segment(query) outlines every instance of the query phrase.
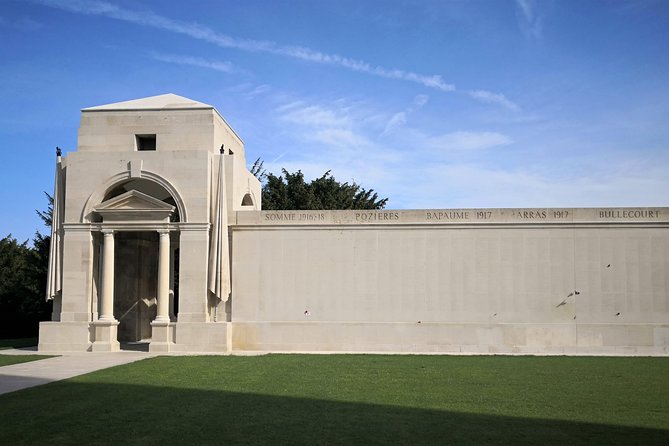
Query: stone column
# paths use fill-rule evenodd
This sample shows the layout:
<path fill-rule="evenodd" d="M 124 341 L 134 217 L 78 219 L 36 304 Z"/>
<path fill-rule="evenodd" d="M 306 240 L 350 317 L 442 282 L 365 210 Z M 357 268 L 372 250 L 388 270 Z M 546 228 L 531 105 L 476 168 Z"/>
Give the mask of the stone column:
<path fill-rule="evenodd" d="M 170 241 L 170 262 L 169 295 L 169 317 L 172 322 L 176 322 L 175 303 L 175 273 L 176 251 L 179 244 L 178 242 L 178 238 L 171 234 Z"/>
<path fill-rule="evenodd" d="M 103 257 L 102 286 L 99 321 L 116 321 L 113 314 L 114 302 L 114 235 L 113 231 L 103 231 Z"/>
<path fill-rule="evenodd" d="M 159 231 L 159 248 L 158 271 L 157 298 L 157 311 L 156 322 L 170 322 L 169 311 L 170 272 L 170 235 L 168 230 Z"/>
<path fill-rule="evenodd" d="M 101 300 L 99 320 L 92 323 L 94 330 L 94 338 L 91 350 L 97 352 L 101 352 L 118 351 L 120 347 L 117 337 L 117 327 L 119 323 L 114 317 L 113 311 L 114 307 L 114 234 L 112 230 L 103 230 L 103 261 Z"/>
<path fill-rule="evenodd" d="M 152 338 L 149 347 L 149 352 L 169 352 L 173 343 L 173 326 L 170 321 L 169 312 L 170 250 L 170 235 L 168 230 L 159 230 L 159 247 L 158 270 L 157 299 L 157 312 L 156 319 L 151 323 L 152 329 Z"/>

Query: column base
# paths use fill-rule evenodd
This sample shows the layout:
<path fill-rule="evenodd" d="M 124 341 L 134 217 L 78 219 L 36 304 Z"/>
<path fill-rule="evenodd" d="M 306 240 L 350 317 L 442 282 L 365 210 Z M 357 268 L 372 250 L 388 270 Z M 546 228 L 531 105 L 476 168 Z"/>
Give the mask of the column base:
<path fill-rule="evenodd" d="M 157 320 L 155 320 L 151 322 L 152 330 L 152 337 L 149 346 L 149 352 L 158 353 L 165 353 L 173 350 L 174 342 L 174 323 Z"/>
<path fill-rule="evenodd" d="M 117 329 L 119 322 L 115 320 L 109 321 L 102 321 L 98 320 L 91 323 L 91 324 L 94 329 L 94 340 L 91 347 L 91 351 L 96 352 L 113 352 L 120 351 L 120 344 L 117 339 Z"/>

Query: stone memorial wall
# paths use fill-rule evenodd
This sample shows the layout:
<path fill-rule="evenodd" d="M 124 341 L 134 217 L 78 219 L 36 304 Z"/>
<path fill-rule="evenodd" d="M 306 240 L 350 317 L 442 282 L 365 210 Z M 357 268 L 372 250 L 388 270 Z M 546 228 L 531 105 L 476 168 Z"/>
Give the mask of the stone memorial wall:
<path fill-rule="evenodd" d="M 232 229 L 232 350 L 287 351 L 376 351 L 492 353 L 619 353 L 652 354 L 666 352 L 669 341 L 669 209 L 657 208 L 541 209 L 468 209 L 352 211 L 273 211 L 237 212 Z"/>

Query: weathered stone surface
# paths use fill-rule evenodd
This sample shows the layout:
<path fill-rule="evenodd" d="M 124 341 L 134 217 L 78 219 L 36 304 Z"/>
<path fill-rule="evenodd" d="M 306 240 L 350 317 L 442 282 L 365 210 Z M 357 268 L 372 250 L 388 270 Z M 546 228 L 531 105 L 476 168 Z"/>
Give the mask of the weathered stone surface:
<path fill-rule="evenodd" d="M 40 326 L 40 351 L 114 351 L 120 341 L 151 340 L 150 350 L 157 352 L 319 351 L 540 354 L 616 354 L 667 355 L 669 348 L 669 208 L 611 208 L 577 209 L 544 208 L 345 211 L 261 211 L 259 182 L 247 171 L 243 142 L 212 106 L 171 94 L 83 109 L 77 150 L 62 161 L 64 216 L 56 225 L 62 237 L 62 292 L 57 294 L 54 321 Z M 231 269 L 231 289 L 211 286 L 212 271 L 224 272 L 225 286 Z"/>

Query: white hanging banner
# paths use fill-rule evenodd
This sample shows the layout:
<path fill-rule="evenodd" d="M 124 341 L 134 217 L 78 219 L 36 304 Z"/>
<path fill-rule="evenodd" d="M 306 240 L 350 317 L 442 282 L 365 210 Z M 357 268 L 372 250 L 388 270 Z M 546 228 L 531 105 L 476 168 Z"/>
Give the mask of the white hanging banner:
<path fill-rule="evenodd" d="M 51 233 L 48 270 L 46 300 L 52 300 L 61 292 L 62 286 L 62 279 L 61 256 L 62 256 L 61 245 L 62 209 L 63 199 L 61 196 L 63 190 L 62 177 L 61 153 L 58 147 L 57 152 L 55 177 L 53 197 Z"/>
<path fill-rule="evenodd" d="M 217 180 L 214 184 L 212 198 L 214 205 L 212 211 L 212 223 L 209 254 L 209 281 L 208 285 L 210 292 L 223 302 L 227 301 L 231 290 L 229 249 L 227 215 L 227 199 L 225 183 L 224 157 L 222 153 L 219 157 L 219 162 Z"/>

